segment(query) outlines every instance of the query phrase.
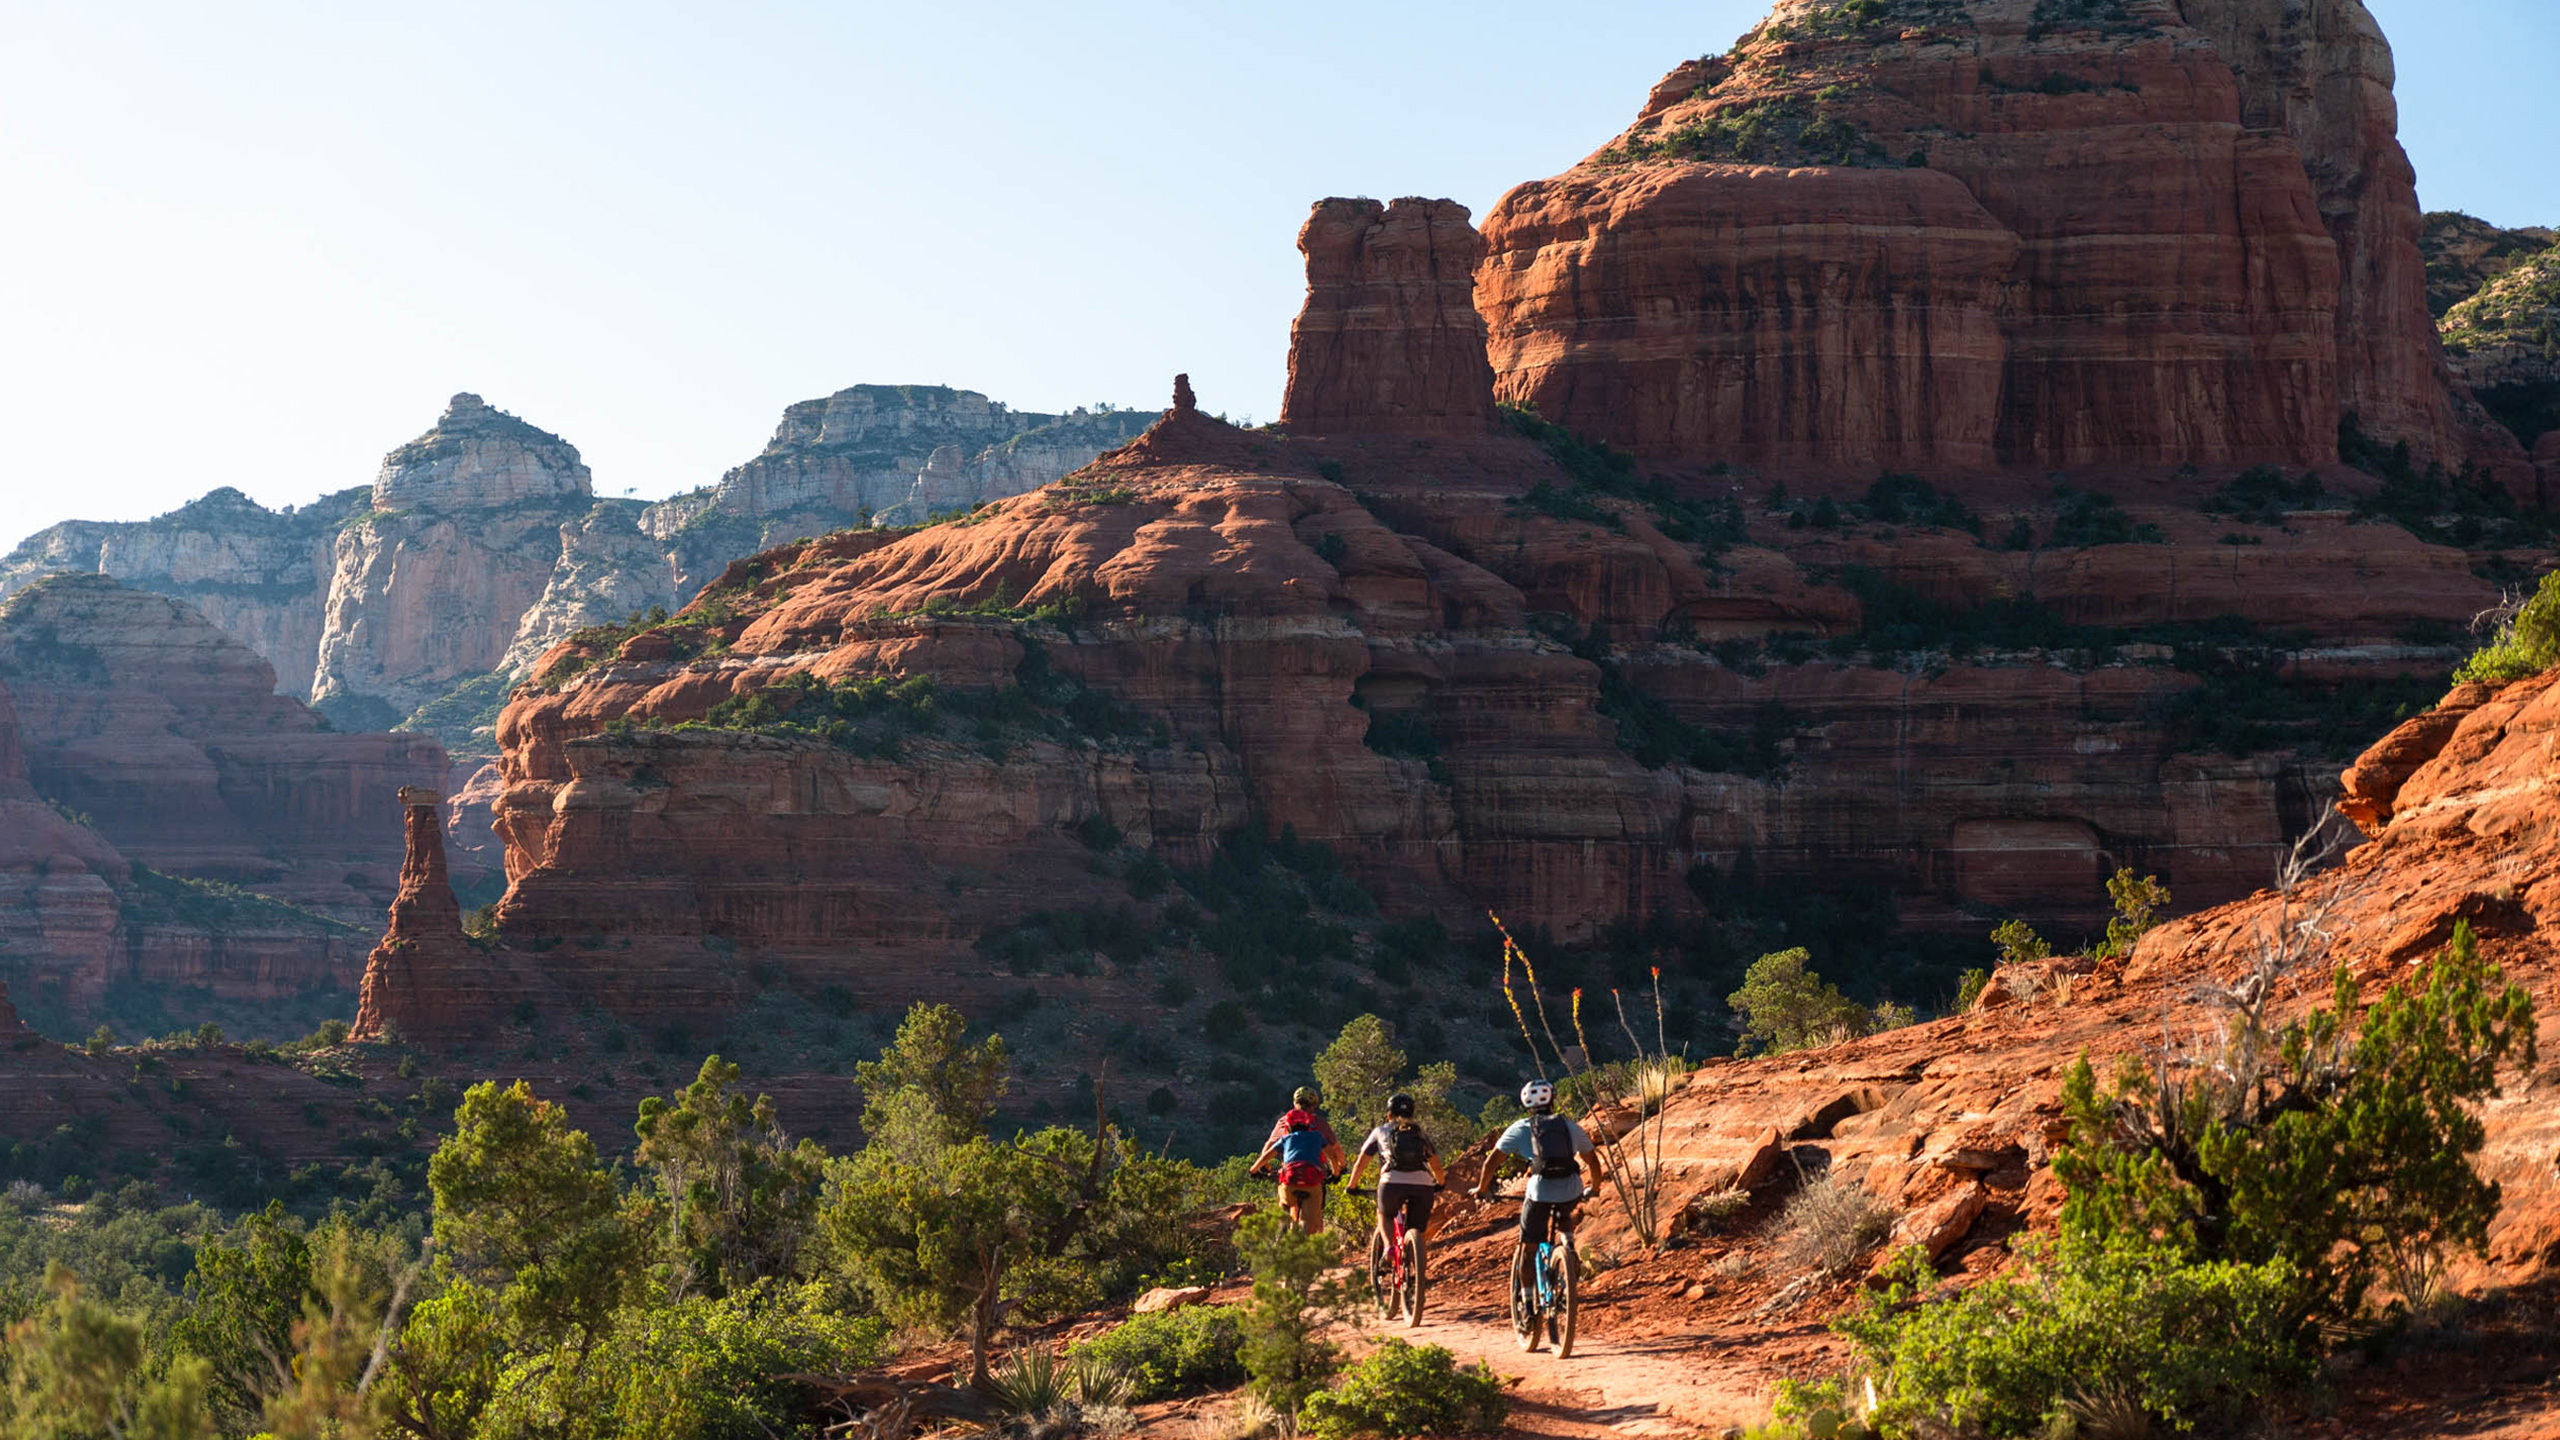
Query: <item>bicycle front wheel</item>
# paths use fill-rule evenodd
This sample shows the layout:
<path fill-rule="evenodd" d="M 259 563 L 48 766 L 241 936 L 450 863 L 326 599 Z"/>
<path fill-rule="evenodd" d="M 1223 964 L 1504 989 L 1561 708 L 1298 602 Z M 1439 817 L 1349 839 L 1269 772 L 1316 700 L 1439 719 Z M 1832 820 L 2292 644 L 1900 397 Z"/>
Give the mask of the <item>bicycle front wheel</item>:
<path fill-rule="evenodd" d="M 1569 1237 L 1557 1248 L 1550 1287 L 1555 1297 L 1551 1326 L 1557 1358 L 1570 1358 L 1573 1348 L 1577 1315 L 1579 1266 L 1578 1251 Z"/>

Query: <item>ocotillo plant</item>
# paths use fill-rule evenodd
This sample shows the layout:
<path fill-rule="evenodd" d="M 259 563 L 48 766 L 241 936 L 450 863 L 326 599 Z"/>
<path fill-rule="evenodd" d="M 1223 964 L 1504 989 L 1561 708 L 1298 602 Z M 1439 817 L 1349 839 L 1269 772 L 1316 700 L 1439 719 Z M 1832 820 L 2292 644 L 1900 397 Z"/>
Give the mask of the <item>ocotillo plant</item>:
<path fill-rule="evenodd" d="M 1545 1072 L 1551 1053 L 1559 1074 L 1582 1078 L 1597 1101 L 1628 1110 L 1635 1123 L 1607 1136 L 1593 1135 L 1606 1186 L 1616 1194 L 1637 1237 L 1651 1249 L 1663 1241 L 1663 1126 L 1644 1124 L 1647 1110 L 1666 1100 L 1679 1063 L 1666 1050 L 1658 966 L 1652 972 L 1657 1023 L 1657 1049 L 1648 1055 L 1627 1020 L 1621 994 L 1613 988 L 1611 995 L 1633 1055 L 1624 1065 L 1598 1066 L 1581 1020 L 1582 991 L 1577 987 L 1571 994 L 1569 1017 L 1578 1047 L 1569 1051 L 1558 1042 L 1548 1017 L 1532 960 L 1499 919 L 1489 914 L 1504 943 L 1503 992 L 1538 1068 Z M 1542 1052 L 1511 980 L 1515 963 L 1525 976 L 1547 1045 Z"/>

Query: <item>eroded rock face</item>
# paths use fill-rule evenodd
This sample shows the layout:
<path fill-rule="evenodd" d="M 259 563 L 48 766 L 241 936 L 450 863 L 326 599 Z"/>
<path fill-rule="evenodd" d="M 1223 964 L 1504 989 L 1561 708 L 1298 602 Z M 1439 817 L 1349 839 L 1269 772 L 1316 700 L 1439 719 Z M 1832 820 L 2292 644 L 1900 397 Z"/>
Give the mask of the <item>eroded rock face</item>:
<path fill-rule="evenodd" d="M 1893 466 L 2320 463 L 2333 459 L 2340 413 L 2456 464 L 2486 444 L 2458 414 L 2432 354 L 2412 178 L 2393 136 L 2387 47 L 2357 0 L 2204 0 L 2055 6 L 2031 0 L 1906 0 L 1854 14 L 1822 0 L 1787 0 L 1728 56 L 1675 70 L 1634 126 L 1564 176 L 1515 188 L 1488 215 L 1478 292 L 1501 396 L 1653 458 L 1782 465 L 1837 458 Z"/>
<path fill-rule="evenodd" d="M 83 1006 L 94 1003 L 118 957 L 118 904 L 114 889 L 129 879 L 129 865 L 103 837 L 71 820 L 39 795 L 29 780 L 17 714 L 9 691 L 0 684 L 0 957 L 27 981 L 53 987 L 67 1003 Z"/>
<path fill-rule="evenodd" d="M 2011 553 L 1952 530 L 1833 536 L 1755 511 L 1746 543 L 1707 558 L 1635 505 L 1606 502 L 1607 522 L 1544 515 L 1521 497 L 1569 484 L 1543 452 L 1519 437 L 1287 439 L 1225 426 L 1192 408 L 1055 489 L 909 535 L 860 532 L 784 548 L 733 569 L 688 616 L 606 653 L 564 645 L 540 667 L 569 678 L 521 692 L 502 717 L 495 819 L 511 876 L 500 932 L 568 993 L 636 1017 L 738 1004 L 750 965 L 889 1002 L 1003 984 L 971 958 L 974 942 L 1031 912 L 1129 903 L 1082 837 L 1100 826 L 1174 864 L 1196 864 L 1247 822 L 1332 845 L 1389 915 L 1432 913 L 1461 928 L 1489 908 L 1570 942 L 1628 915 L 1698 915 L 1695 867 L 1895 887 L 1906 923 L 1974 928 L 1960 905 L 2023 911 L 2089 929 L 2117 865 L 2162 872 L 2190 904 L 2254 890 L 2323 799 L 2335 764 L 2283 749 L 2234 757 L 2188 748 L 2171 717 L 2194 679 L 2155 654 L 2092 667 L 2037 653 L 1876 664 L 1854 653 L 1728 665 L 1710 642 L 1854 631 L 1860 602 L 1819 577 L 1868 566 L 1959 608 L 2031 591 L 2079 624 L 2173 626 L 2236 613 L 2313 630 L 2331 675 L 2395 674 L 2445 661 L 2390 640 L 2410 611 L 2469 613 L 2488 591 L 2458 552 L 2343 517 L 2300 516 L 2255 547 L 2217 545 L 2226 522 L 2185 509 L 2141 509 L 2165 543 Z M 787 730 L 674 729 L 773 684 L 930 675 L 946 693 L 983 695 L 1062 676 L 1128 710 L 1130 724 L 1072 739 L 1039 728 L 902 740 L 892 753 Z M 1775 763 L 1745 772 L 1640 758 L 1618 735 L 1633 694 L 1719 736 L 1779 725 Z M 1077 614 L 1071 625 L 1031 618 L 1042 605 Z"/>
<path fill-rule="evenodd" d="M 592 496 L 592 476 L 573 445 L 512 415 L 489 406 L 476 394 L 453 395 L 446 412 L 427 433 L 387 454 L 373 488 L 373 504 L 380 509 L 421 507 L 442 509 L 506 505 L 532 500 L 574 499 Z"/>
<path fill-rule="evenodd" d="M 184 600 L 275 668 L 281 692 L 301 696 L 310 694 L 335 534 L 349 517 L 370 507 L 368 492 L 360 487 L 331 494 L 309 505 L 271 512 L 228 486 L 153 520 L 113 523 L 70 521 L 30 536 L 0 563 L 0 600 L 51 574 L 103 573 L 125 584 Z"/>
<path fill-rule="evenodd" d="M 2285 1016 L 2328 1001 L 2330 964 L 2351 968 L 2369 1001 L 2442 950 L 2459 918 L 2547 1016 L 2560 1001 L 2560 970 L 2548 938 L 2560 915 L 2551 736 L 2560 729 L 2560 675 L 2499 687 L 2468 687 L 2449 698 L 2450 716 L 2419 716 L 2379 744 L 2349 774 L 2396 774 L 2392 813 L 2368 826 L 2373 838 L 2285 900 L 2271 891 L 2170 922 L 2143 938 L 2129 963 L 2066 958 L 2003 968 L 1973 1013 L 1762 1061 L 1709 1062 L 1633 1140 L 1664 1156 L 1666 1214 L 1727 1187 L 1783 1136 L 1798 1170 L 1850 1178 L 1896 1212 L 1896 1244 L 1921 1243 L 1943 1262 L 1974 1270 L 2005 1258 L 1996 1249 L 1964 1262 L 1964 1253 L 2053 1222 L 2063 1191 L 2049 1168 L 2054 1145 L 2068 1132 L 2058 1094 L 2062 1075 L 2084 1054 L 2103 1074 L 2117 1055 L 2141 1052 L 2162 1034 L 2202 1034 L 2215 1022 L 2198 982 L 2237 978 L 2242 958 L 2269 928 L 2319 912 L 2332 949 L 2283 984 L 2275 1010 Z M 2549 1160 L 2560 1139 L 2560 1107 L 2551 1088 L 2510 1073 L 2501 1095 L 2481 1109 L 2489 1140 L 2479 1166 L 2504 1188 L 2504 1203 L 2490 1230 L 2486 1278 L 2504 1284 L 2543 1278 L 2560 1258 L 2560 1176 Z M 1586 1245 L 1625 1228 L 1619 1214 L 1600 1213 Z"/>
<path fill-rule="evenodd" d="M 774 544 L 870 523 L 908 524 L 1042 486 L 1139 433 L 1149 415 L 1106 408 L 1055 415 L 1015 411 L 977 392 L 938 386 L 860 385 L 789 407 L 764 451 L 708 488 L 653 506 L 641 525 L 674 552 L 680 587 L 690 594 L 729 562 Z"/>
<path fill-rule="evenodd" d="M 2440 327 L 2452 372 L 2475 393 L 2488 412 L 2526 447 L 2535 447 L 2560 429 L 2560 244 L 2521 257 L 2445 313 Z M 2560 494 L 2546 486 L 2544 495 Z"/>
<path fill-rule="evenodd" d="M 1291 430 L 1314 434 L 1404 433 L 1466 435 L 1487 433 L 1494 423 L 1491 369 L 1485 357 L 1485 329 L 1473 302 L 1473 276 L 1484 250 L 1465 207 L 1452 201 L 1408 197 L 1384 206 L 1375 200 L 1334 198 L 1318 202 L 1297 238 L 1310 277 L 1307 301 L 1292 327 L 1289 378 L 1281 419 Z"/>
<path fill-rule="evenodd" d="M 2544 227 L 2502 228 L 2461 212 L 2429 212 L 2423 216 L 2420 246 L 2426 265 L 2429 311 L 2438 318 L 2521 260 L 2540 253 L 2560 243 L 2560 233 Z"/>
<path fill-rule="evenodd" d="M 274 693 L 274 675 L 264 661 L 179 602 L 95 576 L 59 576 L 20 593 L 0 611 L 0 655 L 15 701 L 20 746 L 34 790 L 87 817 L 127 857 L 169 874 L 232 882 L 351 920 L 370 920 L 392 892 L 396 858 L 387 848 L 392 793 L 404 783 L 439 781 L 446 763 L 442 748 L 428 736 L 337 734 L 301 703 Z"/>

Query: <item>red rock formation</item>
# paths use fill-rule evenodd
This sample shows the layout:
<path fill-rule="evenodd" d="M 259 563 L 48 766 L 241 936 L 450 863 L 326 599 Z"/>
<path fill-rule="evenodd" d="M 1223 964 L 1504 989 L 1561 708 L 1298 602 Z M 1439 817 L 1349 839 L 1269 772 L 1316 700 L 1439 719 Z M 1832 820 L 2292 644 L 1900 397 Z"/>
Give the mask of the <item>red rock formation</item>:
<path fill-rule="evenodd" d="M 17 715 L 8 689 L 0 685 L 0 960 L 18 970 L 25 982 L 45 987 L 66 1004 L 82 1009 L 97 1000 L 120 956 L 117 889 L 129 881 L 129 865 L 109 843 L 41 799 L 28 780 Z"/>
<path fill-rule="evenodd" d="M 1908 466 L 2316 463 L 2331 460 L 2341 407 L 2360 411 L 2369 429 L 2458 459 L 2472 447 L 2434 357 L 2407 165 L 2392 137 L 2387 49 L 2355 0 L 2326 0 L 2279 17 L 2271 0 L 2191 0 L 2191 27 L 2162 5 L 2054 13 L 2030 0 L 1857 16 L 1809 0 L 1788 0 L 1727 58 L 1685 66 L 1656 89 L 1635 126 L 1564 176 L 1515 188 L 1488 215 L 1478 291 L 1500 393 L 1563 423 L 1664 461 Z"/>
<path fill-rule="evenodd" d="M 1676 166 L 1575 173 L 1510 191 L 1487 222 L 1493 250 L 1483 272 L 1478 301 L 1494 320 L 1493 343 L 1505 397 L 1536 405 L 1543 415 L 1657 458 L 1722 457 L 1776 465 L 1981 467 L 1993 464 L 2007 354 L 1996 313 L 2021 242 L 1952 177 L 1936 171 L 1830 171 L 1727 166 Z"/>
<path fill-rule="evenodd" d="M 519 1001 L 554 998 L 549 991 L 530 983 L 513 956 L 474 945 L 461 930 L 461 913 L 447 877 L 440 792 L 407 786 L 397 794 L 404 809 L 405 854 L 386 930 L 364 964 L 357 1017 L 349 1038 L 454 1043 L 485 1041 L 506 1021 Z"/>
<path fill-rule="evenodd" d="M 91 820 L 127 857 L 166 873 L 234 882 L 349 920 L 372 918 L 395 889 L 388 798 L 401 784 L 442 780 L 444 752 L 432 738 L 418 735 L 339 735 L 298 701 L 275 695 L 273 669 L 180 602 L 95 577 L 66 575 L 22 591 L 0 616 L 0 663 L 11 673 L 26 768 L 37 791 Z"/>
<path fill-rule="evenodd" d="M 1484 250 L 1465 207 L 1452 201 L 1408 197 L 1383 206 L 1374 200 L 1328 199 L 1316 203 L 1297 240 L 1307 262 L 1310 293 L 1291 331 L 1290 368 L 1281 421 L 1293 431 L 1312 434 L 1400 433 L 1466 435 L 1487 433 L 1494 422 L 1492 374 L 1485 355 L 1485 328 L 1472 299 L 1473 274 Z"/>

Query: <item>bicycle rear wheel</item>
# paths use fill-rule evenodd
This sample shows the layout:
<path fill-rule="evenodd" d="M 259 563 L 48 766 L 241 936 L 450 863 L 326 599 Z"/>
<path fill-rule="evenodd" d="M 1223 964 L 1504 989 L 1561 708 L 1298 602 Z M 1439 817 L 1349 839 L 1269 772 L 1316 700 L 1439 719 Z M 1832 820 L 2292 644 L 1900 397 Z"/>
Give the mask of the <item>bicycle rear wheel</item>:
<path fill-rule="evenodd" d="M 1417 1232 L 1408 1232 L 1404 1238 L 1406 1250 L 1403 1301 L 1407 1327 L 1418 1326 L 1421 1322 L 1427 1285 L 1424 1236 Z"/>
<path fill-rule="evenodd" d="M 1550 1287 L 1555 1296 L 1554 1309 L 1550 1322 L 1557 1358 L 1570 1358 L 1573 1349 L 1578 1307 L 1577 1299 L 1579 1266 L 1578 1251 L 1569 1234 L 1557 1248 Z"/>
<path fill-rule="evenodd" d="M 1384 1241 L 1373 1233 L 1371 1240 L 1368 1274 L 1371 1291 L 1383 1319 L 1390 1322 L 1395 1320 L 1400 1297 Z"/>

